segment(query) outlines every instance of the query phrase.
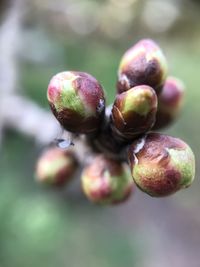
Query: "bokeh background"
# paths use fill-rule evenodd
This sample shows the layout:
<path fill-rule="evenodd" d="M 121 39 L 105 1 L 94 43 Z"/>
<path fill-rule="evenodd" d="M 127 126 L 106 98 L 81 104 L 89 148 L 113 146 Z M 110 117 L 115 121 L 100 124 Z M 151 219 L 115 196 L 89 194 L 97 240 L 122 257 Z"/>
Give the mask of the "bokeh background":
<path fill-rule="evenodd" d="M 120 267 L 166 267 L 170 266 L 181 267 L 200 267 L 200 186 L 199 182 L 200 134 L 200 108 L 199 104 L 200 94 L 200 4 L 198 0 L 122 0 L 42 0 L 1 0 L 0 5 L 0 134 L 1 138 L 0 157 L 0 267 L 7 267 Z M 187 88 L 185 106 L 182 114 L 175 124 L 164 132 L 181 138 L 190 144 L 196 155 L 196 179 L 191 188 L 182 191 L 171 197 L 160 199 L 154 199 L 138 191 L 126 204 L 112 207 L 104 207 L 93 205 L 86 200 L 81 191 L 78 175 L 74 182 L 67 188 L 60 190 L 47 189 L 35 183 L 34 178 L 35 163 L 41 150 L 59 134 L 58 126 L 49 109 L 46 98 L 46 88 L 51 76 L 60 71 L 69 69 L 89 72 L 102 83 L 107 93 L 108 104 L 114 99 L 117 68 L 122 54 L 135 42 L 144 37 L 153 38 L 161 45 L 169 61 L 170 73 L 184 80 Z"/>

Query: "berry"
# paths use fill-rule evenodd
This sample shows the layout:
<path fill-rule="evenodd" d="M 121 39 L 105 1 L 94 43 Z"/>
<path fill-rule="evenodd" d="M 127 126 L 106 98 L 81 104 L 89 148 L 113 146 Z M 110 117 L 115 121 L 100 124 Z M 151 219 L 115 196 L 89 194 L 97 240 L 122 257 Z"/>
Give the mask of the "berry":
<path fill-rule="evenodd" d="M 50 148 L 43 153 L 38 160 L 36 168 L 36 180 L 41 183 L 46 184 L 58 185 L 62 185 L 69 181 L 72 177 L 75 171 L 77 166 L 77 162 L 74 155 L 71 151 L 65 151 L 58 148 Z"/>
<path fill-rule="evenodd" d="M 145 85 L 141 85 L 132 88 L 124 93 L 117 95 L 116 99 L 113 106 L 112 113 L 111 117 L 113 126 L 113 131 L 122 138 L 127 139 L 131 139 L 150 130 L 154 124 L 156 115 L 157 107 L 157 97 L 154 90 L 150 87 Z"/>
<path fill-rule="evenodd" d="M 81 179 L 82 181 L 82 187 L 84 192 L 89 199 L 93 202 L 101 204 L 113 204 L 117 203 L 122 202 L 127 199 L 132 191 L 134 185 L 132 179 L 128 166 L 124 164 L 119 161 L 108 158 L 103 155 L 95 157 L 91 164 L 86 167 L 83 171 Z"/>
<path fill-rule="evenodd" d="M 71 71 L 68 71 L 59 73 L 52 78 L 49 84 L 47 93 L 47 97 L 51 108 L 53 113 L 62 126 L 67 130 L 72 132 L 79 133 L 83 133 L 87 134 L 96 132 L 99 128 L 104 115 L 105 105 L 104 93 L 102 88 L 96 79 L 87 73 Z"/>
<path fill-rule="evenodd" d="M 194 178 L 195 170 L 195 160 L 194 155 L 190 147 L 184 142 L 180 139 L 156 133 L 151 133 L 142 138 L 135 142 L 130 146 L 128 154 L 132 175 L 135 182 L 141 190 L 152 196 L 160 197 L 169 195 L 183 188 L 190 186 Z"/>
<path fill-rule="evenodd" d="M 167 73 L 167 62 L 165 57 L 159 46 L 153 41 L 149 39 L 145 39 L 140 41 L 128 50 L 124 55 L 121 60 L 118 72 L 118 78 L 117 87 L 118 93 L 122 93 L 122 92 L 126 91 L 135 86 L 144 84 L 150 86 L 158 93 L 160 92 L 165 81 Z"/>
<path fill-rule="evenodd" d="M 172 77 L 168 77 L 166 81 L 162 91 L 158 98 L 158 110 L 156 116 L 156 122 L 153 128 L 154 129 L 160 129 L 166 127 L 172 123 L 177 117 L 179 114 L 183 104 L 184 92 L 184 84 L 179 79 Z"/>

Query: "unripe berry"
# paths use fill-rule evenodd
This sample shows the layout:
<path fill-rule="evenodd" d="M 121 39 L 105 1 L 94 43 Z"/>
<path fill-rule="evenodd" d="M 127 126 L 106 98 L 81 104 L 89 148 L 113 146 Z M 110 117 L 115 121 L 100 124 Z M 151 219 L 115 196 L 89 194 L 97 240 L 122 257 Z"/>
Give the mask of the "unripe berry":
<path fill-rule="evenodd" d="M 190 186 L 194 178 L 195 172 L 195 160 L 194 155 L 190 147 L 184 142 L 180 139 L 156 133 L 152 133 L 147 135 L 143 138 L 132 144 L 129 149 L 129 161 L 133 178 L 135 182 L 141 190 L 152 196 L 159 197 L 166 196 L 176 192 L 180 189 Z"/>
<path fill-rule="evenodd" d="M 82 181 L 82 187 L 84 192 L 89 199 L 93 202 L 101 204 L 112 204 L 121 202 L 127 199 L 130 195 L 132 191 L 134 185 L 132 179 L 130 171 L 127 165 L 115 160 L 108 158 L 103 155 L 96 157 L 91 164 L 86 167 L 83 171 L 81 179 Z"/>
<path fill-rule="evenodd" d="M 38 160 L 36 168 L 36 180 L 41 183 L 46 184 L 58 185 L 62 185 L 69 181 L 72 177 L 75 171 L 77 166 L 77 162 L 74 155 L 71 151 L 65 151 L 58 148 L 50 148 L 43 153 Z"/>
<path fill-rule="evenodd" d="M 67 130 L 72 132 L 79 133 L 92 133 L 98 130 L 100 126 L 102 119 L 104 115 L 105 105 L 104 93 L 102 88 L 96 79 L 87 73 L 71 71 L 68 71 L 59 73 L 52 78 L 49 84 L 47 93 L 47 97 L 51 108 L 53 113 L 62 126 Z"/>
<path fill-rule="evenodd" d="M 118 81 L 117 86 L 118 94 L 128 90 L 133 87 L 139 85 L 145 84 L 150 86 L 158 93 L 160 92 L 165 81 L 167 73 L 167 64 L 166 59 L 163 53 L 158 45 L 153 41 L 149 39 L 145 39 L 140 41 L 135 45 L 128 50 L 124 55 L 121 60 L 118 72 Z"/>
<path fill-rule="evenodd" d="M 178 116 L 183 104 L 184 92 L 184 84 L 178 79 L 173 77 L 169 77 L 166 81 L 162 91 L 158 98 L 158 110 L 156 116 L 156 122 L 153 128 L 154 129 L 158 129 L 163 128 L 171 124 L 177 117 Z"/>
<path fill-rule="evenodd" d="M 141 85 L 132 88 L 124 93 L 117 95 L 116 99 L 113 106 L 111 118 L 112 119 L 113 129 L 118 135 L 125 139 L 132 139 L 137 136 L 150 130 L 154 123 L 157 110 L 157 97 L 155 91 L 150 87 L 145 85 Z"/>

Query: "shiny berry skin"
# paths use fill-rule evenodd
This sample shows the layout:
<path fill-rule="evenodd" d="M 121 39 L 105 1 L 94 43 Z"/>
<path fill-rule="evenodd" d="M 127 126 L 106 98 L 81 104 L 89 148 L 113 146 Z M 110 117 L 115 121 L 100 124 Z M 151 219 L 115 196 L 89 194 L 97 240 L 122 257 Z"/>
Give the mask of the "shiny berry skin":
<path fill-rule="evenodd" d="M 118 72 L 118 77 L 117 88 L 118 94 L 128 90 L 133 87 L 139 85 L 149 85 L 159 94 L 165 81 L 167 74 L 168 67 L 167 66 L 167 62 L 165 57 L 162 51 L 158 45 L 153 41 L 149 39 L 143 39 L 136 44 L 127 51 L 123 56 L 121 60 Z"/>
<path fill-rule="evenodd" d="M 129 148 L 128 157 L 132 175 L 137 186 L 143 191 L 152 196 L 159 197 L 170 195 L 183 188 L 189 187 L 194 179 L 195 171 L 195 160 L 194 155 L 190 147 L 180 139 L 157 133 L 150 133 L 133 143 Z"/>
<path fill-rule="evenodd" d="M 130 140 L 139 135 L 145 133 L 151 129 L 154 124 L 157 110 L 157 97 L 155 91 L 150 87 L 145 85 L 141 85 L 132 88 L 125 92 L 118 95 L 117 96 L 113 106 L 111 118 L 113 126 L 113 130 L 120 136 L 125 139 Z"/>
<path fill-rule="evenodd" d="M 47 92 L 47 97 L 52 111 L 55 116 L 62 126 L 67 130 L 71 132 L 88 134 L 89 133 L 93 133 L 97 131 L 101 125 L 102 120 L 104 116 L 105 106 L 105 102 L 104 93 L 103 89 L 97 80 L 89 74 L 81 72 L 69 71 L 59 73 L 52 78 L 49 84 Z"/>
<path fill-rule="evenodd" d="M 82 185 L 83 190 L 85 194 L 92 202 L 100 204 L 114 204 L 122 202 L 126 200 L 130 195 L 132 191 L 134 184 L 131 176 L 130 171 L 127 165 L 116 160 L 108 158 L 103 155 L 101 155 L 94 158 L 90 165 L 86 166 L 83 172 L 81 177 Z"/>

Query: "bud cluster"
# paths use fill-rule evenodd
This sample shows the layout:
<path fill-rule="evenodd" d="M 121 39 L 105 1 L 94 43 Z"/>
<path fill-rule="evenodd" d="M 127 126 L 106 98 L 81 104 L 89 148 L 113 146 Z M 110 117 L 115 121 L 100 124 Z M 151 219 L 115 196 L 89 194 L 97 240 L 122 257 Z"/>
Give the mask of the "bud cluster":
<path fill-rule="evenodd" d="M 194 179 L 195 169 L 195 159 L 192 150 L 186 143 L 179 139 L 162 134 L 151 132 L 168 126 L 176 119 L 182 107 L 184 92 L 184 85 L 178 78 L 168 77 L 167 61 L 160 47 L 152 40 L 146 39 L 140 41 L 124 54 L 119 65 L 116 97 L 112 106 L 106 107 L 104 90 L 100 83 L 89 74 L 75 71 L 67 71 L 59 73 L 52 78 L 48 87 L 47 96 L 52 112 L 64 130 L 72 133 L 77 138 L 84 138 L 86 145 L 90 148 L 91 160 L 86 160 L 88 156 L 84 156 L 83 162 L 79 162 L 83 167 L 81 178 L 83 191 L 89 200 L 96 203 L 105 204 L 112 204 L 121 202 L 127 199 L 131 194 L 135 185 L 144 192 L 152 196 L 159 197 L 166 196 L 190 185 Z M 47 152 L 39 159 L 36 172 L 38 181 L 54 184 L 62 184 L 70 179 L 76 166 L 75 155 L 71 152 L 54 148 Z M 75 152 L 82 153 L 77 148 Z"/>

